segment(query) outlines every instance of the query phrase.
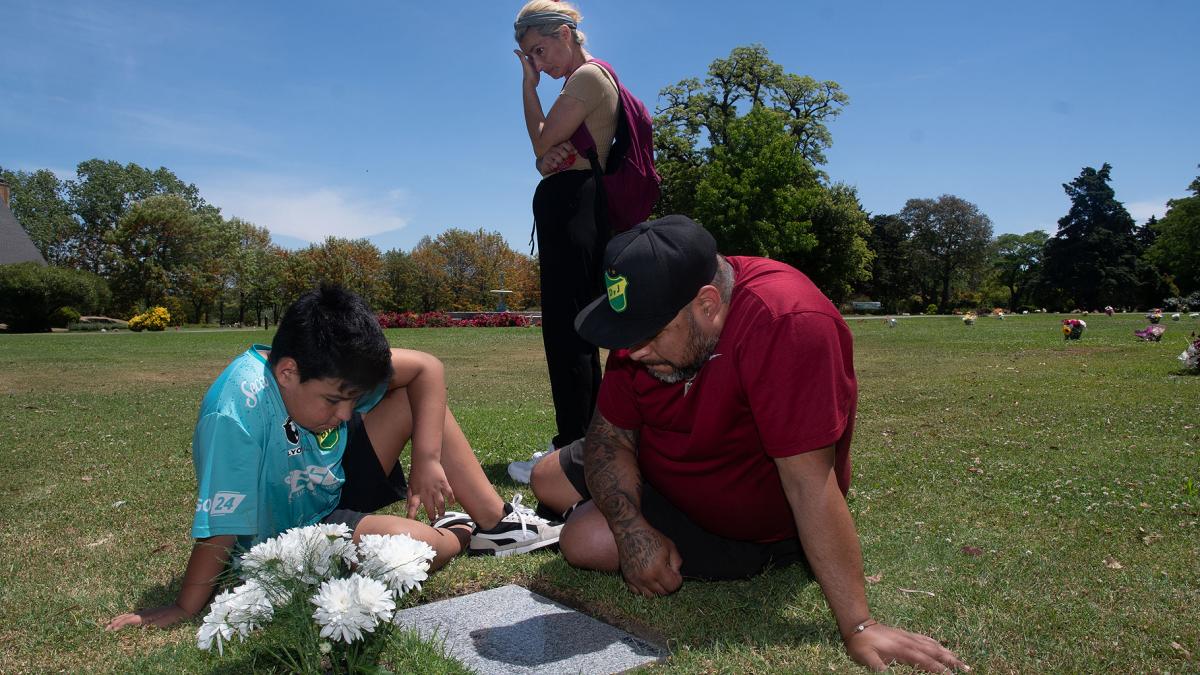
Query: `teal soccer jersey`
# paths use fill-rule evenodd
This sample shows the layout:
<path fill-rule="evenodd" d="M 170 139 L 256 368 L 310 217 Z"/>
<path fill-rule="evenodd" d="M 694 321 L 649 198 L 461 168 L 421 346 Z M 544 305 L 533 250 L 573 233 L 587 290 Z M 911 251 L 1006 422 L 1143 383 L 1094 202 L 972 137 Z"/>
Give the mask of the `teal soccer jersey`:
<path fill-rule="evenodd" d="M 193 461 L 199 489 L 191 535 L 196 539 L 220 535 L 238 535 L 239 545 L 252 546 L 292 527 L 312 525 L 336 508 L 345 478 L 341 462 L 347 443 L 346 423 L 317 435 L 291 422 L 270 367 L 260 351 L 270 351 L 268 346 L 254 345 L 222 371 L 203 399 L 193 438 Z M 385 384 L 358 400 L 356 411 L 366 412 L 380 401 L 387 388 Z"/>

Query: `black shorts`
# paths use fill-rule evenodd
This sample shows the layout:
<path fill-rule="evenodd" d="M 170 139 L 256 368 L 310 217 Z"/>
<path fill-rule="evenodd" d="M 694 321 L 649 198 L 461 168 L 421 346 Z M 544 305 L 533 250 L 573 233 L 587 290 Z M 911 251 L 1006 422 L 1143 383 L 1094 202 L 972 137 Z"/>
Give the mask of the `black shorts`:
<path fill-rule="evenodd" d="M 361 414 L 356 412 L 347 423 L 347 444 L 342 461 L 345 478 L 339 502 L 334 511 L 323 518 L 322 523 L 345 523 L 353 530 L 365 516 L 396 502 L 406 499 L 407 493 L 407 483 L 399 460 L 389 474 L 385 474 L 364 426 Z"/>
<path fill-rule="evenodd" d="M 747 578 L 774 567 L 782 567 L 798 563 L 807 564 L 800 542 L 796 537 L 776 542 L 764 543 L 731 539 L 710 532 L 695 523 L 651 485 L 643 481 L 641 507 L 643 515 L 650 524 L 674 542 L 682 559 L 681 575 L 686 577 L 710 580 L 726 580 Z M 577 441 L 559 449 L 560 465 L 571 484 L 586 500 L 591 498 L 584 479 L 582 441 Z"/>

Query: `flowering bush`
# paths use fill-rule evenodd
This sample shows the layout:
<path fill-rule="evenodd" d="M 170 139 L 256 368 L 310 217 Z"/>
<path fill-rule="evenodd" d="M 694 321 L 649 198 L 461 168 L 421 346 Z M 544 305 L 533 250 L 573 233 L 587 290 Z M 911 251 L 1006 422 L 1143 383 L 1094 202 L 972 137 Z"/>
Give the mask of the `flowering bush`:
<path fill-rule="evenodd" d="M 1160 322 L 1163 316 L 1163 312 L 1162 309 L 1156 308 L 1153 309 L 1146 315 L 1148 320 L 1153 324 L 1156 324 Z"/>
<path fill-rule="evenodd" d="M 533 325 L 532 321 L 524 315 L 506 312 L 500 313 L 483 314 L 471 319 L 455 319 L 445 312 L 429 312 L 421 314 L 411 313 L 384 312 L 377 314 L 377 320 L 382 328 L 464 327 L 524 327 Z"/>
<path fill-rule="evenodd" d="M 304 634 L 287 636 L 296 649 L 277 656 L 290 672 L 357 672 L 374 667 L 385 640 L 396 628 L 394 620 L 397 601 L 407 592 L 420 589 L 435 553 L 431 546 L 406 535 L 364 535 L 356 546 L 351 539 L 351 529 L 344 524 L 321 524 L 291 529 L 255 546 L 242 555 L 235 568 L 242 584 L 217 595 L 196 636 L 199 649 L 211 650 L 214 644 L 220 654 L 235 635 L 244 641 L 253 632 L 277 619 L 291 630 L 301 627 Z"/>
<path fill-rule="evenodd" d="M 1079 319 L 1064 319 L 1062 323 L 1062 331 L 1065 339 L 1076 340 L 1080 339 L 1086 326 L 1086 321 Z"/>
<path fill-rule="evenodd" d="M 1144 341 L 1160 341 L 1162 336 L 1165 332 L 1166 328 L 1160 325 L 1150 325 L 1143 329 L 1134 331 L 1135 336 L 1136 336 Z"/>
<path fill-rule="evenodd" d="M 170 323 L 171 319 L 170 313 L 165 307 L 157 306 L 135 316 L 129 320 L 128 325 L 129 329 L 138 332 L 143 330 L 156 331 L 164 331 Z"/>
<path fill-rule="evenodd" d="M 967 312 L 962 316 L 962 320 L 965 325 L 971 325 L 975 322 L 976 318 L 976 314 L 973 312 Z"/>
<path fill-rule="evenodd" d="M 1114 308 L 1111 306 L 1107 306 L 1104 308 L 1104 312 L 1110 317 L 1114 315 Z"/>
<path fill-rule="evenodd" d="M 1200 338 L 1193 332 L 1189 338 L 1189 343 L 1186 349 L 1178 357 L 1183 364 L 1184 370 L 1192 374 L 1200 375 Z"/>

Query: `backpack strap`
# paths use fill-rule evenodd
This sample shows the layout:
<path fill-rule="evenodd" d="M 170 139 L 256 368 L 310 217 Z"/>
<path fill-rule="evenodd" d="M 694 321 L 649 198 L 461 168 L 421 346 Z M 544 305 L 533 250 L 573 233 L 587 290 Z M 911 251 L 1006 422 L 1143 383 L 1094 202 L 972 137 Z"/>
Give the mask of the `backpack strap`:
<path fill-rule="evenodd" d="M 598 244 L 596 252 L 597 268 L 601 267 L 605 246 L 613 233 L 608 215 L 607 193 L 603 178 L 603 171 L 598 157 L 597 146 L 584 121 L 573 133 L 570 140 L 575 149 L 587 158 L 591 167 L 593 177 L 595 194 L 594 199 L 594 219 L 598 235 Z M 611 66 L 605 62 L 597 59 L 590 59 L 583 64 L 593 63 L 603 68 L 611 77 L 617 92 L 618 100 L 617 117 L 619 122 L 623 114 L 620 98 L 620 84 Z"/>

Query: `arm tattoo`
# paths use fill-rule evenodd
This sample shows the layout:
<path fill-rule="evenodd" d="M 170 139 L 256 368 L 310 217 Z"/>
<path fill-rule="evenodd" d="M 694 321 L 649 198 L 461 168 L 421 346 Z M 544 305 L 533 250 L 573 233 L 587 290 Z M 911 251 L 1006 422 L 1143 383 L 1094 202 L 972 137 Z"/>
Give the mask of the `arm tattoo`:
<path fill-rule="evenodd" d="M 609 423 L 600 413 L 596 411 L 584 442 L 584 462 L 586 482 L 595 503 L 609 523 L 610 527 L 618 537 L 641 516 L 641 477 L 637 462 L 637 432 L 618 428 Z"/>
<path fill-rule="evenodd" d="M 653 562 L 663 547 L 660 540 L 644 528 L 640 529 L 628 529 L 616 536 L 622 554 L 621 559 L 621 565 L 623 572 L 628 573 L 640 571 Z"/>

